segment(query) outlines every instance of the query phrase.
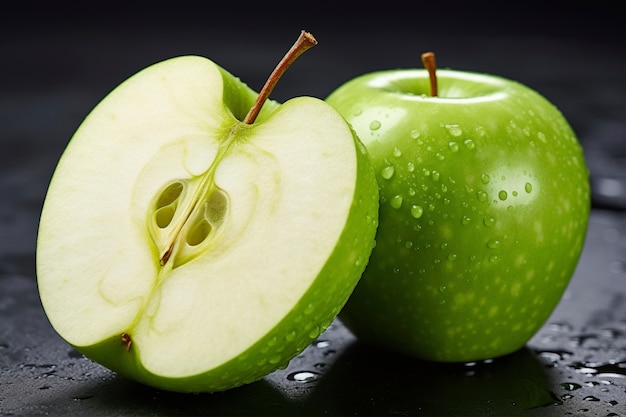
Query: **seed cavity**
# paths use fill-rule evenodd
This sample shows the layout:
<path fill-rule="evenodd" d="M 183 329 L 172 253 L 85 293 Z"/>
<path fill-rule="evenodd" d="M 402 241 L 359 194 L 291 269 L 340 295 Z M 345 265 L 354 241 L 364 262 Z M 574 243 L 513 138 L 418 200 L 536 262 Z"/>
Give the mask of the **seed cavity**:
<path fill-rule="evenodd" d="M 167 227 L 172 221 L 177 208 L 179 198 L 184 190 L 183 182 L 177 181 L 166 186 L 164 190 L 160 194 L 155 204 L 154 221 L 158 228 L 163 229 Z"/>
<path fill-rule="evenodd" d="M 227 216 L 229 204 L 227 193 L 222 190 L 214 184 L 206 188 L 206 183 L 199 177 L 185 180 L 179 179 L 167 183 L 156 196 L 153 204 L 148 226 L 155 245 L 160 255 L 159 263 L 162 267 L 167 264 L 171 258 L 175 258 L 172 264 L 175 267 L 183 264 L 196 257 L 204 248 L 203 243 L 213 239 L 221 228 Z"/>

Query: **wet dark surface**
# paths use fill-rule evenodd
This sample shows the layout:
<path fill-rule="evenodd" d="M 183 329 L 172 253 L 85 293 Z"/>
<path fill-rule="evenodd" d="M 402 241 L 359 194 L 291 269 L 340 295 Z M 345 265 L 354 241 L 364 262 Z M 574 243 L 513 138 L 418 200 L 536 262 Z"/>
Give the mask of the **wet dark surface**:
<path fill-rule="evenodd" d="M 498 24 L 492 33 L 483 27 L 474 31 L 469 24 L 448 32 L 437 25 L 369 27 L 368 33 L 353 19 L 349 29 L 342 25 L 342 15 L 320 23 L 312 17 L 280 24 L 273 18 L 274 30 L 261 23 L 248 27 L 224 24 L 216 28 L 196 16 L 190 26 L 180 21 L 184 13 L 173 14 L 174 25 L 163 25 L 163 15 L 134 13 L 118 22 L 111 11 L 98 21 L 77 21 L 74 14 L 59 22 L 58 15 L 0 26 L 0 327 L 0 415 L 142 415 L 406 415 L 449 416 L 626 416 L 626 62 L 622 45 L 614 37 L 621 31 L 616 9 L 593 9 L 564 18 L 558 27 L 549 27 L 550 19 L 545 16 L 533 26 Z M 275 98 L 282 100 L 298 95 L 325 96 L 346 79 L 374 69 L 415 66 L 423 50 L 436 50 L 440 66 L 488 72 L 516 79 L 540 91 L 564 112 L 583 144 L 592 176 L 593 207 L 585 249 L 574 277 L 555 313 L 523 350 L 493 361 L 456 365 L 424 363 L 369 348 L 356 340 L 338 320 L 287 367 L 256 383 L 219 394 L 186 395 L 163 392 L 128 381 L 82 357 L 57 336 L 48 323 L 38 299 L 35 270 L 35 243 L 38 218 L 48 182 L 60 153 L 82 119 L 105 94 L 126 77 L 151 63 L 180 54 L 206 55 L 257 89 L 303 27 L 313 32 L 321 43 L 297 62 L 276 89 Z M 143 25 L 135 28 L 134 19 L 142 20 Z"/>

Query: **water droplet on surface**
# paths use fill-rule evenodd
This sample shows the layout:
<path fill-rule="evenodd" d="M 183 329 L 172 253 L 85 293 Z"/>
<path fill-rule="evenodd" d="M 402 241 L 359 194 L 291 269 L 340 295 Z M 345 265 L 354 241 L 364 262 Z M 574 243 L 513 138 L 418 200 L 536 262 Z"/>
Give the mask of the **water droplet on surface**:
<path fill-rule="evenodd" d="M 423 214 L 423 210 L 424 211 L 422 207 L 418 205 L 413 205 L 411 208 L 411 215 L 415 218 L 421 218 Z"/>
<path fill-rule="evenodd" d="M 397 209 L 401 207 L 403 201 L 403 197 L 400 195 L 396 195 L 391 199 L 390 204 L 393 208 Z"/>
<path fill-rule="evenodd" d="M 382 169 L 381 174 L 381 176 L 385 179 L 389 179 L 394 175 L 395 169 L 392 165 L 389 165 Z"/>
<path fill-rule="evenodd" d="M 593 396 L 587 396 L 583 398 L 583 401 L 588 401 L 595 402 L 600 401 L 597 397 Z"/>
<path fill-rule="evenodd" d="M 449 125 L 445 125 L 445 127 L 449 132 L 451 135 L 457 137 L 462 135 L 464 133 L 463 132 L 460 126 L 456 124 L 447 124 Z"/>
<path fill-rule="evenodd" d="M 488 184 L 490 182 L 490 178 L 488 174 L 482 174 L 481 177 L 481 182 L 484 184 Z"/>
<path fill-rule="evenodd" d="M 414 172 L 414 167 L 415 169 L 413 162 L 408 162 L 407 165 L 407 170 L 410 172 Z"/>
<path fill-rule="evenodd" d="M 433 170 L 432 173 L 432 178 L 434 181 L 438 181 L 440 177 L 440 175 L 439 171 Z"/>
<path fill-rule="evenodd" d="M 394 156 L 396 157 L 400 157 L 402 154 L 401 150 L 399 148 L 395 147 L 393 153 Z"/>
<path fill-rule="evenodd" d="M 505 201 L 507 199 L 508 195 L 506 191 L 504 190 L 500 190 L 498 194 L 498 198 L 502 201 Z"/>
<path fill-rule="evenodd" d="M 416 129 L 415 129 L 411 131 L 411 137 L 412 139 L 416 139 L 420 137 L 420 132 Z"/>
<path fill-rule="evenodd" d="M 330 342 L 326 340 L 320 340 L 316 342 L 315 345 L 318 348 L 325 348 L 329 346 L 330 346 Z"/>
<path fill-rule="evenodd" d="M 309 371 L 298 371 L 300 372 L 295 372 L 288 375 L 287 378 L 288 380 L 297 382 L 306 383 L 312 382 L 319 378 L 319 374 L 318 373 Z"/>
<path fill-rule="evenodd" d="M 560 386 L 562 386 L 565 390 L 569 391 L 573 391 L 581 388 L 583 387 L 579 384 L 570 382 L 565 382 L 567 383 L 561 383 Z"/>
<path fill-rule="evenodd" d="M 459 144 L 457 142 L 453 141 L 450 141 L 448 145 L 450 150 L 453 152 L 458 152 L 459 150 Z"/>
<path fill-rule="evenodd" d="M 488 194 L 484 191 L 477 191 L 476 195 L 477 195 L 478 200 L 483 202 L 488 200 Z"/>
<path fill-rule="evenodd" d="M 463 216 L 461 220 L 461 222 L 463 225 L 467 225 L 471 222 L 471 218 L 467 216 Z"/>
<path fill-rule="evenodd" d="M 374 130 L 373 131 L 380 129 L 381 125 L 381 122 L 377 120 L 374 120 L 370 122 L 369 126 L 370 130 Z"/>

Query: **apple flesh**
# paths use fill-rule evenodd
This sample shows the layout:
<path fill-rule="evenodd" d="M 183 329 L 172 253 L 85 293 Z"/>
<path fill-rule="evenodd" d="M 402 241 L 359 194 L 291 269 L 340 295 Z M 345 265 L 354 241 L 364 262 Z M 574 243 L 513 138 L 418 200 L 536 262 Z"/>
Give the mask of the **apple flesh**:
<path fill-rule="evenodd" d="M 88 357 L 125 376 L 159 388 L 176 391 L 220 391 L 256 380 L 286 364 L 330 324 L 356 285 L 371 253 L 377 221 L 378 193 L 375 176 L 365 149 L 342 117 L 324 101 L 309 97 L 294 98 L 283 104 L 268 100 L 253 125 L 241 122 L 258 95 L 218 65 L 203 57 L 183 56 L 152 65 L 122 83 L 89 114 L 70 141 L 54 173 L 41 215 L 37 247 L 38 285 L 43 306 L 52 325 L 65 340 Z"/>
<path fill-rule="evenodd" d="M 380 188 L 379 226 L 374 250 L 365 273 L 340 316 L 346 324 L 361 340 L 428 360 L 452 362 L 473 361 L 505 355 L 522 347 L 547 319 L 559 301 L 577 265 L 585 238 L 590 206 L 588 172 L 579 142 L 565 118 L 553 104 L 530 88 L 502 77 L 449 70 L 438 70 L 439 96 L 431 97 L 427 70 L 401 69 L 364 74 L 340 86 L 326 99 L 349 121 L 369 151 Z"/>

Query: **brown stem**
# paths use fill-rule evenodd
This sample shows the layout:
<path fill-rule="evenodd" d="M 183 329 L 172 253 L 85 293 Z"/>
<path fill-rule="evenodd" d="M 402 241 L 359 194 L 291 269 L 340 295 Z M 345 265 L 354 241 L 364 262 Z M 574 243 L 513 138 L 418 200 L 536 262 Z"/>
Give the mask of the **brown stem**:
<path fill-rule="evenodd" d="M 317 44 L 317 40 L 309 33 L 305 31 L 301 31 L 300 35 L 294 44 L 278 64 L 267 80 L 255 102 L 242 122 L 248 124 L 254 123 L 261 109 L 279 80 L 292 63 L 304 52 Z"/>
<path fill-rule="evenodd" d="M 436 65 L 435 54 L 432 52 L 426 52 L 421 55 L 421 59 L 424 67 L 429 73 L 430 87 L 430 96 L 434 97 L 438 96 L 438 91 L 436 71 Z"/>

